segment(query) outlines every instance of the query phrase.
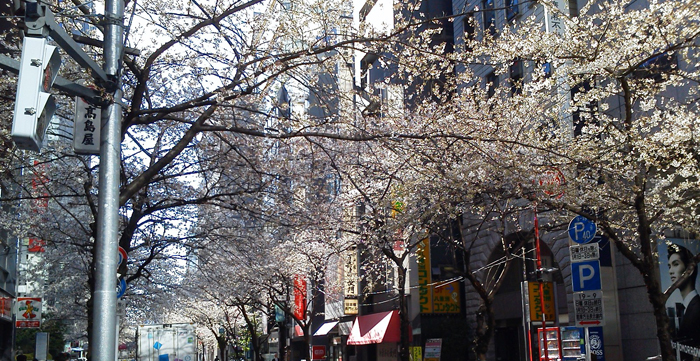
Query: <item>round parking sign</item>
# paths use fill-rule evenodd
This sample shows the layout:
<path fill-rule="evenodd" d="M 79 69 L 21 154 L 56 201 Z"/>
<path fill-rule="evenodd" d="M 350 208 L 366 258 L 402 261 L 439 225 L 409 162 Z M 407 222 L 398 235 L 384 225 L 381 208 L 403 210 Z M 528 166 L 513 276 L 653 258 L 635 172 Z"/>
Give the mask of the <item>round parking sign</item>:
<path fill-rule="evenodd" d="M 571 220 L 568 229 L 568 233 L 571 240 L 575 242 L 580 244 L 584 244 L 590 242 L 595 236 L 597 229 L 597 227 L 595 223 L 587 218 L 580 215 L 578 215 Z"/>

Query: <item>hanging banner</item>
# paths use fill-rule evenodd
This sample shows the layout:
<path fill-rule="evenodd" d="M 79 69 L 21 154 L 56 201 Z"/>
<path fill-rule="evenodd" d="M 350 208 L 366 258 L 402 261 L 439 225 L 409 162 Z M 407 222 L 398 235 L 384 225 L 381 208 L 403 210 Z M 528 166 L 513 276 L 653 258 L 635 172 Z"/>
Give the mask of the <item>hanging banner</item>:
<path fill-rule="evenodd" d="M 41 325 L 42 298 L 21 297 L 17 297 L 16 325 L 15 323 L 16 328 L 39 328 Z"/>
<path fill-rule="evenodd" d="M 293 315 L 296 319 L 301 321 L 305 320 L 306 312 L 306 302 L 307 284 L 305 279 L 300 275 L 295 275 L 293 283 L 294 302 L 294 311 Z"/>

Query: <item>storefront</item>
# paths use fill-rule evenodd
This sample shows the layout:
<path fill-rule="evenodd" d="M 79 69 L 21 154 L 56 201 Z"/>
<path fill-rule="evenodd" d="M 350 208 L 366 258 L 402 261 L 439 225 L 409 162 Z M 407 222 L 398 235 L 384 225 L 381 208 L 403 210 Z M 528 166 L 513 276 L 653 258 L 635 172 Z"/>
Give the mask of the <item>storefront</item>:
<path fill-rule="evenodd" d="M 400 318 L 397 310 L 389 311 L 360 316 L 357 317 L 353 323 L 347 341 L 348 346 L 355 346 L 353 350 L 349 348 L 348 352 L 350 356 L 349 361 L 357 360 L 370 361 L 393 361 L 397 360 L 398 354 L 398 345 L 401 339 Z M 412 336 L 412 332 L 409 332 L 409 336 Z"/>

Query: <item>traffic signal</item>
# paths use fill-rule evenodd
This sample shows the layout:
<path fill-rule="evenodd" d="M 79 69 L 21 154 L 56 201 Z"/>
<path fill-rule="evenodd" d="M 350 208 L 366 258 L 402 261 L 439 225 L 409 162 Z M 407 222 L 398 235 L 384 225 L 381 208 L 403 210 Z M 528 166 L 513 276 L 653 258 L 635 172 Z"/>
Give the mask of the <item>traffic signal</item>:
<path fill-rule="evenodd" d="M 56 108 L 54 97 L 50 92 L 51 87 L 56 78 L 61 62 L 60 56 L 57 48 L 47 44 L 46 38 L 25 36 L 23 44 L 16 97 L 13 122 L 11 135 L 17 146 L 21 149 L 40 151 L 47 128 Z"/>

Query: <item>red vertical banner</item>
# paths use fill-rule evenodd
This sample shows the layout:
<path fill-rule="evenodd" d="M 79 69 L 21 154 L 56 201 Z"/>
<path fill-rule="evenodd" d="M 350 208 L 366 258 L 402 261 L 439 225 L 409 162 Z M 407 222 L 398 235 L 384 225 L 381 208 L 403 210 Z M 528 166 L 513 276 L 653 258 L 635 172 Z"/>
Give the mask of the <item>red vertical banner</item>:
<path fill-rule="evenodd" d="M 293 281 L 294 291 L 294 311 L 293 316 L 298 320 L 305 320 L 306 310 L 306 301 L 307 285 L 306 281 L 303 276 L 299 275 L 295 275 Z"/>

